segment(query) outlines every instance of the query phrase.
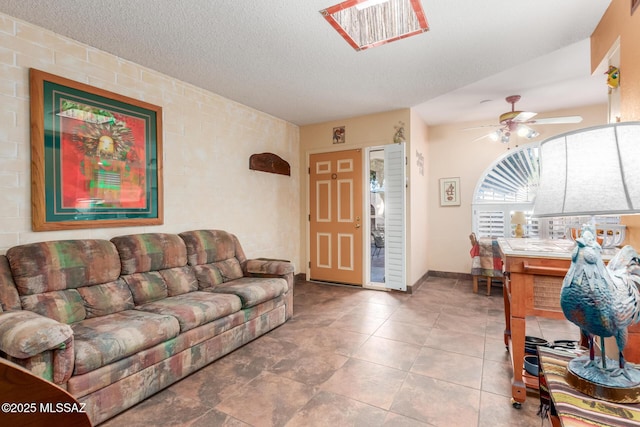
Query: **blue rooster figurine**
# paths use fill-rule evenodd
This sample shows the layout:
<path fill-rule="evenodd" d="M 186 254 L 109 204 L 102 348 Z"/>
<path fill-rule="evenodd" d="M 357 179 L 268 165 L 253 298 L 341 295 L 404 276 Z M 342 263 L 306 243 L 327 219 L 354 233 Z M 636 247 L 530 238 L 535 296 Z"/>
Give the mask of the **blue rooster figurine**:
<path fill-rule="evenodd" d="M 579 326 L 583 334 L 588 337 L 589 347 L 589 360 L 586 367 L 598 365 L 594 358 L 594 349 L 593 336 L 615 337 L 619 352 L 619 367 L 607 370 L 604 340 L 601 341 L 602 369 L 612 377 L 623 375 L 626 379 L 631 379 L 625 367 L 623 352 L 627 339 L 627 327 L 638 321 L 640 313 L 640 260 L 635 250 L 630 246 L 623 247 L 605 267 L 601 255 L 601 248 L 596 239 L 595 228 L 591 225 L 584 225 L 580 239 L 576 239 L 577 244 L 572 254 L 572 262 L 563 282 L 560 299 L 562 309 L 567 319 Z"/>

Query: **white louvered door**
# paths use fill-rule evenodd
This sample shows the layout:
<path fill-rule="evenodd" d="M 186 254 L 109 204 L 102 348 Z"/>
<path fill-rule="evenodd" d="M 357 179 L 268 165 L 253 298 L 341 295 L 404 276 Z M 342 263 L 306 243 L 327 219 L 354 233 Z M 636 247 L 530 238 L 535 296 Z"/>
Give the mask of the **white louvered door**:
<path fill-rule="evenodd" d="M 406 291 L 406 246 L 405 241 L 406 219 L 405 213 L 406 183 L 405 143 L 388 145 L 384 146 L 385 159 L 384 163 L 385 189 L 386 198 L 385 203 L 385 287 L 390 289 Z"/>

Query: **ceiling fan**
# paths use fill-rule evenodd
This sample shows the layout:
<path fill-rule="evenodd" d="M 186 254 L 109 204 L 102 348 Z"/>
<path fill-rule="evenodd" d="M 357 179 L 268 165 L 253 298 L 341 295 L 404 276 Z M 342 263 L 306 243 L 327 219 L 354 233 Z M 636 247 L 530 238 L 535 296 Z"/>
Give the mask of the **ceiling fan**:
<path fill-rule="evenodd" d="M 499 124 L 495 125 L 487 125 L 490 127 L 499 127 L 499 129 L 481 137 L 475 139 L 474 141 L 487 137 L 495 141 L 500 141 L 503 143 L 509 143 L 511 135 L 516 134 L 521 137 L 531 139 L 539 136 L 539 132 L 529 126 L 531 125 L 546 124 L 556 124 L 579 123 L 583 120 L 581 116 L 572 116 L 532 119 L 538 114 L 533 112 L 519 111 L 515 111 L 515 103 L 521 99 L 521 95 L 513 95 L 506 97 L 506 101 L 511 104 L 511 111 L 501 114 L 499 118 Z M 466 129 L 478 129 L 476 127 Z"/>

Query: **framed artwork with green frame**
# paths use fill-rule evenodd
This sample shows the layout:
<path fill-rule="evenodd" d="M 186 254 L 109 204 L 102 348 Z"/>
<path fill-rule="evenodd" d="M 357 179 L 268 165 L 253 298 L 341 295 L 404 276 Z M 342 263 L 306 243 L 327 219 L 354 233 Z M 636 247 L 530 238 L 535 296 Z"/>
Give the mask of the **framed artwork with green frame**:
<path fill-rule="evenodd" d="M 113 227 L 158 225 L 163 223 L 162 138 L 162 111 L 161 107 L 34 69 L 30 69 L 31 157 L 32 229 L 36 231 Z"/>

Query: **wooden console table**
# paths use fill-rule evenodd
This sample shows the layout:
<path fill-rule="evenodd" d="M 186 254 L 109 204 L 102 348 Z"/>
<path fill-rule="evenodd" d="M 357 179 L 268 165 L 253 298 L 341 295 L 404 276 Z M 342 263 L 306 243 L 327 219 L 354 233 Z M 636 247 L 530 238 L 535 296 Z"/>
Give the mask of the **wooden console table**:
<path fill-rule="evenodd" d="M 503 289 L 505 321 L 504 341 L 510 352 L 513 370 L 512 387 L 512 405 L 518 409 L 526 399 L 526 387 L 522 376 L 525 347 L 526 316 L 537 316 L 556 319 L 565 319 L 560 304 L 560 291 L 563 279 L 570 265 L 571 256 L 575 243 L 568 240 L 512 239 L 499 238 L 498 243 L 502 257 L 505 276 Z M 609 252 L 602 257 L 609 260 L 614 252 Z"/>

